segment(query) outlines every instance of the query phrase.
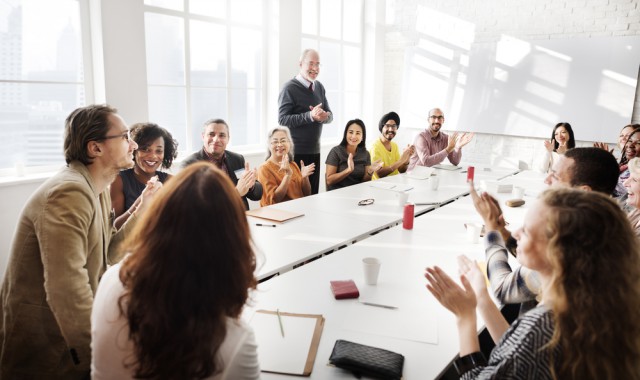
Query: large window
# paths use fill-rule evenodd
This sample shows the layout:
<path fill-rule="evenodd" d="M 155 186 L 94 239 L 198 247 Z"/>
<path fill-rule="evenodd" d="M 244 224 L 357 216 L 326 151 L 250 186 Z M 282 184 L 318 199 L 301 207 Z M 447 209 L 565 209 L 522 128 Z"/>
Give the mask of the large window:
<path fill-rule="evenodd" d="M 356 118 L 362 118 L 362 79 L 363 75 L 362 64 L 363 4 L 362 0 L 302 0 L 302 49 L 309 48 L 317 49 L 320 55 L 321 69 L 318 79 L 323 83 L 327 93 L 327 99 L 334 114 L 333 123 L 323 129 L 323 140 L 329 142 L 339 141 L 347 121 Z"/>
<path fill-rule="evenodd" d="M 147 71 L 149 102 L 149 119 L 170 130 L 180 144 L 180 150 L 190 152 L 202 147 L 201 126 L 207 120 L 213 118 L 224 118 L 231 127 L 231 144 L 236 147 L 257 146 L 263 133 L 260 126 L 264 124 L 263 117 L 263 82 L 265 31 L 263 18 L 265 3 L 261 0 L 146 0 L 145 19 Z"/>
<path fill-rule="evenodd" d="M 80 15 L 85 3 L 78 0 L 7 0 L 0 2 L 0 172 L 13 173 L 13 167 L 19 172 L 25 167 L 59 165 L 64 163 L 63 150 L 64 119 L 72 110 L 92 100 L 91 90 L 86 87 L 82 42 Z"/>

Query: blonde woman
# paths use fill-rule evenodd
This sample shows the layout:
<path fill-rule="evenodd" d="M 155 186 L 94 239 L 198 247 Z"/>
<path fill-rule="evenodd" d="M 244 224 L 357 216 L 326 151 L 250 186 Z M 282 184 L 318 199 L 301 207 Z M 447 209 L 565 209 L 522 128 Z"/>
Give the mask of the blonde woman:
<path fill-rule="evenodd" d="M 640 298 L 640 246 L 622 209 L 609 197 L 598 193 L 569 189 L 557 189 L 545 191 L 528 212 L 523 228 L 514 233 L 518 243 L 518 259 L 522 265 L 539 272 L 543 288 L 542 303 L 509 326 L 489 296 L 484 277 L 475 263 L 461 256 L 460 263 L 462 288 L 438 267 L 427 268 L 425 276 L 428 281 L 427 287 L 440 303 L 456 315 L 459 333 L 460 357 L 454 363 L 462 379 L 490 378 L 511 379 L 640 379 Z M 497 344 L 487 361 L 479 351 L 476 318 L 477 307 L 493 339 Z M 500 242 L 499 234 L 494 234 Z"/>

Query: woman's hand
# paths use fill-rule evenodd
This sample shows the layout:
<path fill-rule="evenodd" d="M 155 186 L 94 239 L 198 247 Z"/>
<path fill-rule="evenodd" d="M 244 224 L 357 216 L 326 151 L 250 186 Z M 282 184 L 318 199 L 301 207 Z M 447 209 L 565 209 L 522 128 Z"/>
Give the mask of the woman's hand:
<path fill-rule="evenodd" d="M 300 167 L 301 173 L 303 179 L 308 177 L 314 173 L 315 169 L 315 163 L 305 166 L 303 161 L 301 159 L 300 163 Z"/>
<path fill-rule="evenodd" d="M 347 169 L 349 173 L 353 172 L 355 165 L 354 166 L 353 154 L 351 153 L 349 153 L 347 161 Z"/>
<path fill-rule="evenodd" d="M 554 147 L 553 140 L 545 140 L 544 143 L 545 149 L 549 152 L 551 153 L 552 152 Z"/>
<path fill-rule="evenodd" d="M 557 143 L 559 144 L 557 150 L 556 148 L 556 152 L 560 154 L 564 154 L 567 150 L 567 147 L 566 142 L 564 143 Z"/>
<path fill-rule="evenodd" d="M 478 302 L 490 301 L 490 297 L 487 288 L 485 276 L 480 269 L 476 261 L 471 261 L 468 257 L 461 255 L 457 257 L 459 269 L 459 274 L 469 280 L 469 282 L 474 292 Z"/>
<path fill-rule="evenodd" d="M 287 154 L 284 154 L 281 161 L 280 162 L 279 171 L 284 171 L 285 173 L 285 175 L 290 175 L 292 174 L 292 170 L 289 163 L 289 158 Z"/>
<path fill-rule="evenodd" d="M 436 266 L 432 268 L 426 268 L 425 277 L 428 281 L 427 288 L 442 305 L 453 313 L 459 318 L 472 316 L 475 320 L 475 310 L 477 303 L 475 293 L 469 281 L 465 276 L 461 276 L 461 281 L 464 288 L 457 285 L 443 270 Z"/>

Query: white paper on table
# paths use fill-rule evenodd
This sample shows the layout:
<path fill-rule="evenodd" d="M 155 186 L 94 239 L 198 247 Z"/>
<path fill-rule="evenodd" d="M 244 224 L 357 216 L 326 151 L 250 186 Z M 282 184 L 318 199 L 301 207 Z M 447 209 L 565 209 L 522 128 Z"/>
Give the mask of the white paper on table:
<path fill-rule="evenodd" d="M 386 291 L 378 287 L 361 286 L 359 302 L 353 303 L 348 313 L 345 313 L 343 321 L 343 329 L 391 337 L 400 339 L 434 344 L 438 344 L 437 320 L 429 304 L 425 302 L 421 303 L 405 299 L 414 296 L 398 294 L 392 290 Z M 360 302 L 365 302 L 398 307 L 397 309 L 391 309 L 375 306 L 365 305 Z M 389 320 L 402 321 L 401 323 L 389 323 Z"/>
<path fill-rule="evenodd" d="M 285 334 L 282 338 L 278 315 L 256 312 L 249 323 L 254 331 L 257 344 L 261 370 L 271 372 L 298 374 L 303 374 L 317 322 L 317 318 L 308 318 L 297 316 L 288 316 L 281 314 L 282 323 Z"/>
<path fill-rule="evenodd" d="M 435 172 L 434 168 L 417 165 L 418 166 L 415 166 L 413 170 L 407 172 L 406 175 L 411 178 L 418 179 L 422 180 L 427 179 Z"/>

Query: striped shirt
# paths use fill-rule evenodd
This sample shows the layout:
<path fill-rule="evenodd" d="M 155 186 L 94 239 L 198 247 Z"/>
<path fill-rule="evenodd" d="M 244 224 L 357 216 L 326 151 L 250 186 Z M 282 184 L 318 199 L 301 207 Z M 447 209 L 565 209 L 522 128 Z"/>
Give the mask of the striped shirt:
<path fill-rule="evenodd" d="M 550 366 L 552 355 L 554 364 L 559 362 L 560 352 L 559 347 L 554 348 L 551 352 L 542 348 L 551 340 L 554 329 L 554 320 L 551 311 L 544 306 L 539 306 L 518 319 L 513 324 L 505 333 L 491 353 L 487 365 L 473 368 L 461 375 L 461 380 L 482 379 L 516 379 L 520 380 L 529 379 L 552 379 Z"/>
<path fill-rule="evenodd" d="M 538 302 L 536 298 L 541 293 L 541 284 L 539 276 L 537 272 L 522 266 L 512 269 L 508 262 L 508 252 L 501 235 L 496 231 L 489 231 L 485 237 L 485 248 L 487 267 L 487 273 L 492 289 L 497 300 L 503 304 L 514 304 L 521 303 L 520 315 L 535 307 Z"/>

